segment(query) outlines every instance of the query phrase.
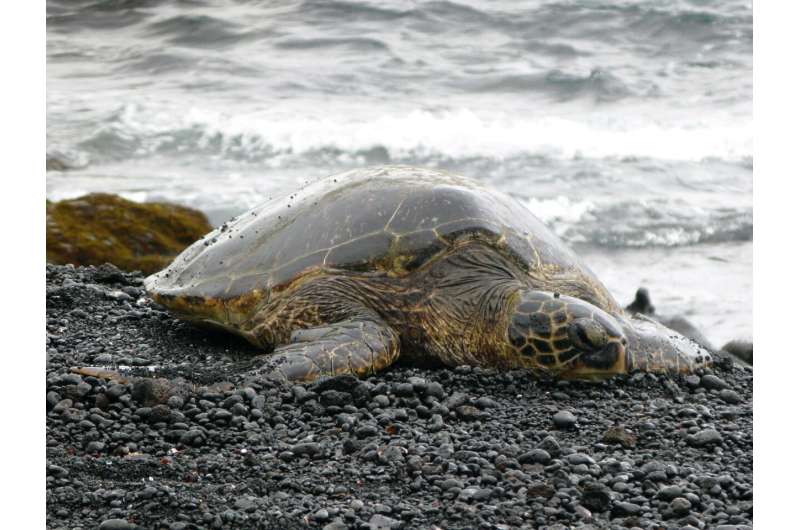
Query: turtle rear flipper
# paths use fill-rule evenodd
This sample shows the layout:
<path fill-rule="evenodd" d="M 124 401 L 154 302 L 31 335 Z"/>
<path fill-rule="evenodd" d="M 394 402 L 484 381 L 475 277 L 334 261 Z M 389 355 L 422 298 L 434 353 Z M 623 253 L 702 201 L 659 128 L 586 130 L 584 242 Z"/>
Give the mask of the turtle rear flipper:
<path fill-rule="evenodd" d="M 346 320 L 334 324 L 298 330 L 292 334 L 291 343 L 277 348 L 270 354 L 260 355 L 255 359 L 263 364 L 250 374 L 254 377 L 276 377 L 293 382 L 306 382 L 315 380 L 323 376 L 332 376 L 344 374 L 363 376 L 376 373 L 392 364 L 398 358 L 400 342 L 397 333 L 380 320 Z"/>

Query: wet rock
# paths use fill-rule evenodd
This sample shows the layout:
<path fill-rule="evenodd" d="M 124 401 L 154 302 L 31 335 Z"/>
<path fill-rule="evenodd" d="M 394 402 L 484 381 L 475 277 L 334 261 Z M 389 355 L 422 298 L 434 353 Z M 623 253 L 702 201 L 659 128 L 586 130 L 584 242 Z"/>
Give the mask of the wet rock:
<path fill-rule="evenodd" d="M 401 397 L 414 397 L 416 394 L 413 384 L 409 383 L 397 383 L 392 386 L 392 391 L 396 396 Z"/>
<path fill-rule="evenodd" d="M 552 459 L 551 455 L 545 450 L 538 448 L 527 452 L 519 456 L 518 460 L 520 464 L 543 464 L 545 465 L 550 463 Z"/>
<path fill-rule="evenodd" d="M 46 472 L 47 476 L 64 477 L 69 476 L 69 470 L 63 467 L 55 465 L 47 465 Z"/>
<path fill-rule="evenodd" d="M 690 501 L 685 498 L 681 497 L 676 497 L 670 502 L 669 509 L 674 517 L 682 517 L 689 514 L 692 505 Z"/>
<path fill-rule="evenodd" d="M 388 396 L 381 394 L 379 394 L 373 397 L 373 401 L 378 407 L 385 408 L 390 406 L 391 402 Z"/>
<path fill-rule="evenodd" d="M 634 301 L 625 308 L 629 313 L 637 313 L 647 315 L 651 315 L 655 313 L 655 308 L 652 303 L 648 289 L 641 287 L 636 290 Z"/>
<path fill-rule="evenodd" d="M 555 488 L 547 483 L 541 482 L 537 482 L 527 488 L 527 497 L 538 497 L 542 498 L 547 499 L 551 498 L 556 492 Z"/>
<path fill-rule="evenodd" d="M 327 521 L 330 517 L 328 510 L 324 508 L 322 508 L 313 514 L 312 519 L 318 522 L 322 522 Z"/>
<path fill-rule="evenodd" d="M 314 442 L 305 442 L 296 444 L 291 447 L 291 451 L 294 455 L 301 456 L 313 457 L 321 453 L 321 448 L 319 444 Z"/>
<path fill-rule="evenodd" d="M 592 465 L 596 464 L 593 458 L 583 453 L 572 453 L 563 458 L 570 464 L 574 466 L 583 465 Z"/>
<path fill-rule="evenodd" d="M 615 518 L 620 517 L 626 517 L 638 515 L 641 511 L 641 507 L 635 504 L 628 502 L 615 502 L 610 514 Z"/>
<path fill-rule="evenodd" d="M 456 392 L 450 396 L 445 400 L 444 405 L 449 409 L 454 409 L 467 403 L 468 399 L 467 395 L 460 392 Z"/>
<path fill-rule="evenodd" d="M 636 443 L 636 438 L 634 434 L 621 426 L 613 426 L 604 433 L 602 440 L 604 443 L 621 445 L 627 448 L 632 448 Z"/>
<path fill-rule="evenodd" d="M 131 395 L 135 401 L 144 406 L 150 407 L 167 402 L 170 397 L 174 395 L 180 395 L 188 391 L 188 387 L 184 382 L 162 378 L 141 378 L 136 379 L 131 390 Z"/>
<path fill-rule="evenodd" d="M 88 443 L 85 448 L 86 453 L 91 454 L 98 453 L 102 453 L 105 449 L 105 443 L 96 440 Z"/>
<path fill-rule="evenodd" d="M 713 374 L 705 374 L 701 379 L 701 385 L 705 388 L 711 390 L 721 390 L 729 387 L 724 380 L 717 376 Z"/>
<path fill-rule="evenodd" d="M 441 431 L 445 426 L 442 416 L 438 414 L 433 414 L 428 423 L 428 430 L 435 433 Z"/>
<path fill-rule="evenodd" d="M 397 446 L 389 446 L 380 454 L 382 462 L 393 463 L 402 463 L 404 459 L 404 452 L 402 448 Z"/>
<path fill-rule="evenodd" d="M 455 409 L 456 413 L 460 419 L 467 421 L 476 421 L 484 419 L 487 417 L 487 414 L 481 411 L 477 408 L 473 406 L 469 405 L 462 405 Z"/>
<path fill-rule="evenodd" d="M 556 427 L 560 429 L 570 429 L 574 427 L 577 421 L 576 416 L 570 412 L 565 410 L 563 410 L 556 413 L 553 417 L 553 422 Z"/>
<path fill-rule="evenodd" d="M 400 528 L 403 526 L 403 522 L 380 514 L 375 514 L 369 519 L 368 526 L 369 530 L 392 530 Z"/>
<path fill-rule="evenodd" d="M 254 512 L 258 507 L 256 498 L 252 496 L 245 496 L 237 499 L 234 503 L 234 507 L 238 510 L 246 512 Z"/>
<path fill-rule="evenodd" d="M 609 489 L 599 482 L 585 484 L 581 498 L 581 504 L 590 510 L 597 512 L 605 511 L 611 502 L 612 498 Z"/>
<path fill-rule="evenodd" d="M 553 456 L 557 456 L 561 454 L 561 447 L 557 440 L 552 436 L 547 436 L 538 444 L 537 448 L 541 449 Z"/>
<path fill-rule="evenodd" d="M 106 397 L 112 402 L 117 400 L 124 395 L 129 392 L 129 387 L 126 385 L 113 383 L 106 388 L 105 393 Z"/>
<path fill-rule="evenodd" d="M 111 194 L 96 193 L 73 199 L 56 202 L 47 201 L 47 261 L 53 263 L 83 265 L 98 265 L 110 263 L 124 270 L 140 270 L 146 273 L 156 272 L 166 266 L 177 254 L 213 229 L 202 212 L 181 206 L 163 203 L 136 203 Z"/>
<path fill-rule="evenodd" d="M 722 350 L 726 351 L 741 360 L 751 365 L 753 364 L 753 343 L 750 341 L 738 340 L 734 340 L 725 344 L 722 348 Z"/>
<path fill-rule="evenodd" d="M 356 429 L 354 433 L 358 438 L 369 438 L 377 436 L 378 430 L 375 425 L 367 424 L 360 424 Z"/>
<path fill-rule="evenodd" d="M 490 398 L 484 396 L 476 399 L 476 404 L 479 408 L 484 409 L 491 409 L 496 408 L 500 405 L 497 402 Z"/>
<path fill-rule="evenodd" d="M 693 435 L 691 435 L 687 438 L 687 442 L 691 445 L 701 447 L 711 445 L 720 444 L 723 442 L 723 438 L 717 430 L 713 429 L 704 429 Z"/>
<path fill-rule="evenodd" d="M 692 388 L 696 388 L 700 386 L 701 382 L 701 378 L 693 373 L 688 375 L 684 376 L 684 380 L 687 385 Z"/>
<path fill-rule="evenodd" d="M 111 519 L 107 519 L 101 522 L 100 527 L 99 525 L 100 530 L 137 530 L 137 525 L 128 522 L 127 520 L 118 518 L 113 518 Z"/>
<path fill-rule="evenodd" d="M 348 393 L 335 390 L 325 390 L 320 395 L 320 403 L 326 406 L 337 406 L 341 407 L 351 403 L 352 401 L 352 395 Z"/>
<path fill-rule="evenodd" d="M 721 399 L 727 403 L 732 404 L 737 404 L 742 402 L 743 400 L 740 394 L 730 389 L 723 389 L 717 394 Z"/>
<path fill-rule="evenodd" d="M 51 391 L 46 394 L 46 404 L 49 409 L 51 409 L 57 405 L 61 401 L 61 397 L 56 391 Z"/>
<path fill-rule="evenodd" d="M 683 495 L 684 491 L 682 487 L 675 485 L 669 485 L 663 487 L 658 491 L 657 498 L 661 500 L 671 501 L 673 499 L 682 495 Z"/>
<path fill-rule="evenodd" d="M 425 390 L 425 395 L 430 396 L 438 400 L 443 399 L 445 394 L 443 386 L 438 382 L 431 382 L 426 385 Z"/>

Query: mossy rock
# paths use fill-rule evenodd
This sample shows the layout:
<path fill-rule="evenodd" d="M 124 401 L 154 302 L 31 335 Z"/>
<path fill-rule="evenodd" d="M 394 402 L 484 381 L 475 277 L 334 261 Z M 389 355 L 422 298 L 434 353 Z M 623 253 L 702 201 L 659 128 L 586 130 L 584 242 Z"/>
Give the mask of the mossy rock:
<path fill-rule="evenodd" d="M 182 250 L 209 232 L 212 228 L 204 214 L 191 208 L 165 203 L 136 203 L 112 194 L 95 193 L 73 199 L 56 202 L 47 201 L 47 261 L 55 264 L 98 265 L 109 262 L 124 270 L 139 270 L 145 273 L 153 273 L 165 267 Z"/>

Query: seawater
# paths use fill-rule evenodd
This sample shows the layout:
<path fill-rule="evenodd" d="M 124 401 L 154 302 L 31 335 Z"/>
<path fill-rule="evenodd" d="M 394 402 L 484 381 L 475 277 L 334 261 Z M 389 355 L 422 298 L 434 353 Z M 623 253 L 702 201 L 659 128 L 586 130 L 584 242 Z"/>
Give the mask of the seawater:
<path fill-rule="evenodd" d="M 47 156 L 59 158 L 74 169 L 47 173 L 47 197 L 59 199 L 96 191 L 114 192 L 135 200 L 165 200 L 198 207 L 217 224 L 275 194 L 292 192 L 304 181 L 351 168 L 374 164 L 397 163 L 443 168 L 485 181 L 518 198 L 575 248 L 623 304 L 641 284 L 649 288 L 659 312 L 687 314 L 716 344 L 752 335 L 752 4 L 741 0 L 539 1 L 200 1 L 183 2 L 47 0 Z"/>

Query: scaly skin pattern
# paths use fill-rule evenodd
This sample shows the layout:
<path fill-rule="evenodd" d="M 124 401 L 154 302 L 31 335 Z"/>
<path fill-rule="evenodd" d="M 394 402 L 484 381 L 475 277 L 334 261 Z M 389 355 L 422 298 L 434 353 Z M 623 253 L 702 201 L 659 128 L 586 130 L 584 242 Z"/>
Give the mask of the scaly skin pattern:
<path fill-rule="evenodd" d="M 622 371 L 623 366 L 619 362 L 623 358 L 627 340 L 620 326 L 606 313 L 577 299 L 554 293 L 533 291 L 524 293 L 512 316 L 508 331 L 508 338 L 517 355 L 532 359 L 537 369 L 566 374 L 584 365 L 611 372 Z M 596 340 L 592 341 L 592 333 L 596 334 Z"/>
<path fill-rule="evenodd" d="M 577 298 L 544 289 L 511 262 L 498 257 L 494 249 L 480 242 L 453 249 L 451 253 L 402 279 L 380 274 L 318 274 L 301 277 L 248 315 L 231 317 L 221 303 L 206 299 L 201 306 L 205 315 L 222 315 L 225 320 L 216 322 L 272 353 L 260 357 L 261 366 L 252 375 L 277 375 L 292 381 L 312 381 L 322 376 L 349 373 L 359 376 L 375 374 L 403 355 L 415 361 L 436 360 L 450 367 L 464 364 L 502 369 L 525 368 L 569 378 L 605 377 L 635 369 L 659 372 L 688 372 L 708 362 L 689 351 L 677 355 L 656 327 L 649 335 L 640 335 L 622 312 L 612 314 Z M 165 299 L 156 295 L 156 300 L 186 312 L 197 300 Z M 487 270 L 486 260 L 492 260 L 493 267 Z"/>

